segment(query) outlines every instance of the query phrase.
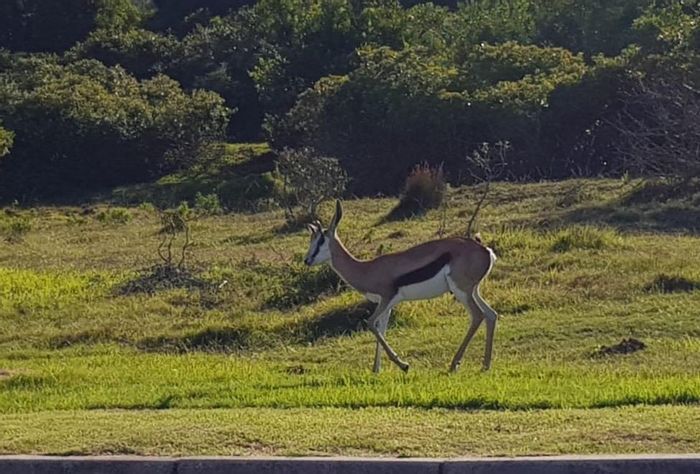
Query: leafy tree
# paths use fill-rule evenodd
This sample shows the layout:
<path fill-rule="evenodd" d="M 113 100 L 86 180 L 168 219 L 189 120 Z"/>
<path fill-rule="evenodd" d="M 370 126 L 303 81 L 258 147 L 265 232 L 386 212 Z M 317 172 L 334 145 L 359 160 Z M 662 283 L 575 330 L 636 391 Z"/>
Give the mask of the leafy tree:
<path fill-rule="evenodd" d="M 12 132 L 0 127 L 0 157 L 4 156 L 4 155 L 8 154 L 12 146 L 14 135 Z"/>
<path fill-rule="evenodd" d="M 650 0 L 436 0 L 124 0 L 8 0 L 0 3 L 0 117 L 9 132 L 0 130 L 0 177 L 6 193 L 46 192 L 147 179 L 192 163 L 205 143 L 225 133 L 233 141 L 270 139 L 277 149 L 312 147 L 322 156 L 336 156 L 352 177 L 353 192 L 399 192 L 403 177 L 418 163 L 444 167 L 446 177 L 457 182 L 468 170 L 462 158 L 483 143 L 511 142 L 507 175 L 522 177 L 566 177 L 573 172 L 594 174 L 618 169 L 624 153 L 615 119 L 624 110 L 639 120 L 648 104 L 628 99 L 638 93 L 638 84 L 671 83 L 672 76 L 690 89 L 700 89 L 700 10 L 696 1 Z M 238 112 L 230 117 L 224 105 Z"/>
<path fill-rule="evenodd" d="M 147 78 L 159 73 L 166 73 L 172 68 L 172 64 L 179 55 L 181 46 L 179 42 L 172 36 L 161 35 L 144 29 L 133 28 L 128 30 L 100 29 L 93 32 L 82 42 L 73 47 L 66 55 L 67 59 L 73 61 L 81 59 L 96 59 L 109 66 L 120 65 L 132 74 L 139 78 Z"/>
<path fill-rule="evenodd" d="M 696 85 L 700 85 L 700 24 L 697 19 L 700 15 L 700 5 L 696 2 L 668 2 L 668 5 L 651 9 L 635 22 L 640 50 L 636 67 L 642 74 L 646 73 L 666 75 L 670 70 Z"/>
<path fill-rule="evenodd" d="M 482 45 L 471 50 L 458 68 L 443 59 L 423 56 L 421 49 L 394 51 L 387 48 L 367 48 L 360 50 L 357 68 L 347 75 L 323 78 L 310 90 L 302 94 L 294 108 L 279 121 L 270 123 L 270 135 L 277 146 L 306 145 L 317 147 L 321 152 L 338 156 L 352 178 L 352 190 L 359 193 L 394 192 L 402 185 L 400 179 L 416 164 L 424 162 L 435 165 L 444 163 L 446 171 L 457 177 L 464 166 L 463 157 L 479 143 L 507 140 L 513 144 L 512 173 L 519 175 L 533 174 L 544 169 L 551 158 L 540 146 L 542 139 L 542 114 L 548 108 L 550 97 L 557 90 L 580 82 L 587 70 L 583 59 L 561 49 L 504 43 L 500 45 Z"/>
<path fill-rule="evenodd" d="M 169 31 L 181 37 L 187 34 L 199 25 L 203 25 L 216 16 L 223 16 L 244 6 L 253 4 L 256 0 L 150 0 L 152 15 L 149 21 L 149 26 L 158 31 Z"/>
<path fill-rule="evenodd" d="M 0 3 L 0 47 L 15 51 L 42 52 L 63 52 L 75 43 L 86 38 L 91 31 L 99 27 L 108 27 L 112 29 L 127 28 L 140 22 L 143 14 L 130 0 L 65 0 L 57 1 L 35 0 L 6 0 Z"/>
<path fill-rule="evenodd" d="M 255 83 L 249 71 L 253 70 L 263 47 L 248 26 L 255 21 L 247 18 L 253 13 L 246 10 L 229 17 L 213 19 L 206 27 L 200 26 L 183 39 L 179 55 L 175 60 L 170 73 L 187 87 L 208 89 L 216 92 L 224 98 L 228 106 L 239 111 L 229 122 L 227 136 L 234 140 L 241 141 L 261 140 L 260 129 L 264 114 Z"/>
<path fill-rule="evenodd" d="M 217 95 L 207 91 L 184 92 L 174 80 L 162 75 L 140 82 L 119 67 L 109 68 L 96 61 L 81 61 L 63 66 L 54 59 L 30 57 L 16 60 L 10 67 L 0 72 L 0 115 L 16 135 L 12 153 L 0 163 L 0 180 L 5 198 L 21 198 L 100 186 L 108 186 L 152 178 L 193 163 L 202 144 L 220 138 L 229 113 Z"/>
<path fill-rule="evenodd" d="M 635 20 L 643 14 L 646 9 L 654 4 L 655 0 L 551 0 L 546 2 L 532 2 L 535 17 L 537 33 L 534 40 L 542 44 L 551 44 L 565 48 L 575 53 L 583 53 L 588 57 L 596 54 L 617 55 L 635 39 L 634 26 Z"/>

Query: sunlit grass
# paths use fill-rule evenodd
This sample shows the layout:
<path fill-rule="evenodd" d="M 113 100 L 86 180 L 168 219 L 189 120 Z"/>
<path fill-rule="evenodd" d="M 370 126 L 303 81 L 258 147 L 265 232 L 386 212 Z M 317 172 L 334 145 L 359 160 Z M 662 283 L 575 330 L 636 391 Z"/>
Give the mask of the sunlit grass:
<path fill-rule="evenodd" d="M 670 406 L 654 407 L 639 406 L 613 409 L 581 410 L 484 411 L 477 412 L 439 409 L 388 408 L 348 409 L 328 408 L 276 409 L 148 410 L 130 411 L 122 410 L 62 411 L 0 416 L 0 453 L 102 454 L 187 455 L 252 455 L 457 456 L 474 455 L 487 456 L 520 455 L 666 452 L 673 453 L 698 452 L 699 446 L 700 409 L 687 406 Z"/>
<path fill-rule="evenodd" d="M 396 309 L 387 340 L 412 366 L 406 376 L 386 361 L 379 377 L 370 372 L 375 342 L 360 320 L 370 312 L 360 295 L 340 285 L 323 269 L 306 270 L 299 264 L 309 239 L 304 232 L 282 233 L 283 213 L 231 214 L 196 220 L 190 269 L 214 289 L 179 288 L 152 294 L 118 291 L 140 271 L 158 262 L 157 214 L 149 205 L 128 208 L 129 218 L 117 223 L 98 218 L 110 206 L 95 203 L 89 211 L 68 207 L 11 211 L 32 217 L 32 225 L 21 242 L 0 246 L 0 426 L 29 421 L 19 443 L 0 442 L 0 452 L 77 449 L 89 452 L 127 452 L 131 442 L 139 453 L 314 453 L 364 453 L 426 455 L 566 452 L 561 441 L 575 435 L 545 437 L 541 449 L 523 441 L 515 447 L 474 445 L 474 449 L 422 444 L 421 432 L 435 410 L 443 410 L 434 423 L 448 423 L 454 413 L 466 424 L 468 412 L 480 417 L 489 432 L 500 417 L 519 416 L 531 424 L 576 412 L 606 419 L 596 445 L 595 426 L 578 421 L 584 442 L 570 452 L 608 451 L 610 445 L 626 452 L 662 447 L 673 450 L 664 436 L 635 444 L 613 439 L 625 420 L 613 420 L 609 407 L 644 414 L 641 424 L 666 433 L 683 428 L 652 423 L 653 413 L 692 413 L 700 399 L 700 307 L 698 238 L 690 234 L 649 232 L 647 223 L 615 225 L 606 209 L 625 210 L 624 198 L 636 183 L 604 180 L 497 185 L 478 223 L 483 239 L 499 254 L 497 263 L 481 292 L 500 314 L 492 372 L 480 372 L 484 335 L 477 334 L 458 374 L 447 375 L 447 367 L 468 326 L 467 311 L 451 297 L 402 304 Z M 337 451 L 308 434 L 277 444 L 274 429 L 262 435 L 261 448 L 247 448 L 240 438 L 226 449 L 204 448 L 205 432 L 188 448 L 165 448 L 155 434 L 137 440 L 122 432 L 139 418 L 132 410 L 177 410 L 178 421 L 151 414 L 166 426 L 209 417 L 210 410 L 223 409 L 224 417 L 244 416 L 271 423 L 294 408 L 309 419 L 327 420 L 359 410 L 406 418 L 401 446 L 339 442 Z M 450 189 L 447 212 L 432 211 L 418 220 L 382 223 L 395 199 L 348 200 L 340 234 L 349 248 L 361 258 L 394 251 L 434 237 L 441 226 L 451 235 L 463 231 L 477 194 L 470 188 Z M 57 424 L 66 410 L 119 426 L 111 440 L 103 434 L 100 443 L 62 443 L 31 431 L 44 415 Z M 631 337 L 644 341 L 646 349 L 627 355 L 596 356 L 598 349 Z M 80 426 L 68 424 L 61 436 L 72 440 Z M 369 419 L 359 415 L 354 420 L 359 430 L 369 430 Z M 376 433 L 388 441 L 390 430 Z M 327 220 L 332 206 L 321 209 Z M 697 442 L 680 445 L 697 450 Z"/>

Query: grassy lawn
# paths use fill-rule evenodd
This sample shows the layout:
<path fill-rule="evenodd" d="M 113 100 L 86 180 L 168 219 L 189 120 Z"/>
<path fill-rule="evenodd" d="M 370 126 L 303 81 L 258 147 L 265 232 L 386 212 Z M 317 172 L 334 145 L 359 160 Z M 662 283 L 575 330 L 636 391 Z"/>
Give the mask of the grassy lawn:
<path fill-rule="evenodd" d="M 449 296 L 398 306 L 387 339 L 412 367 L 405 375 L 385 360 L 381 375 L 370 373 L 375 343 L 360 321 L 371 310 L 358 295 L 341 286 L 327 269 L 306 270 L 300 263 L 307 244 L 306 231 L 286 231 L 281 212 L 237 213 L 199 218 L 194 224 L 191 267 L 202 285 L 150 290 L 132 283 L 148 280 L 148 268 L 158 263 L 158 216 L 151 206 L 133 204 L 117 210 L 108 199 L 82 206 L 51 206 L 7 210 L 0 216 L 0 229 L 8 235 L 17 219 L 26 223 L 23 233 L 0 246 L 0 453 L 285 454 L 322 454 L 428 456 L 619 452 L 687 452 L 700 450 L 700 263 L 697 210 L 693 197 L 648 198 L 648 188 L 635 181 L 575 180 L 557 183 L 497 184 L 479 223 L 483 238 L 500 257 L 481 293 L 500 314 L 492 372 L 480 372 L 484 332 L 476 336 L 457 375 L 447 375 L 448 365 L 468 326 L 467 312 Z M 383 223 L 395 199 L 348 200 L 340 233 L 350 250 L 365 257 L 402 248 L 435 237 L 443 214 L 437 211 L 410 221 Z M 450 190 L 446 222 L 447 234 L 463 230 L 478 193 L 470 187 Z M 644 349 L 626 355 L 609 349 L 629 337 L 644 343 Z M 139 201 L 151 191 L 138 188 Z M 128 189 L 117 200 L 123 205 Z"/>

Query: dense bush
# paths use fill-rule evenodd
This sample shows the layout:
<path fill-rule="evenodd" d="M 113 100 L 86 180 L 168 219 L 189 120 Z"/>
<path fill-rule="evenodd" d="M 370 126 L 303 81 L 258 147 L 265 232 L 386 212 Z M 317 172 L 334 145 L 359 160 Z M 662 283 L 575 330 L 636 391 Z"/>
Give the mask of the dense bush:
<path fill-rule="evenodd" d="M 140 82 L 118 67 L 109 68 L 96 61 L 79 61 L 65 66 L 50 58 L 16 59 L 0 71 L 0 113 L 6 125 L 16 133 L 13 151 L 0 162 L 0 181 L 3 198 L 24 198 L 93 187 L 108 186 L 151 178 L 193 163 L 202 144 L 221 137 L 228 113 L 220 97 L 211 92 L 199 91 L 186 94 L 176 82 L 163 75 Z"/>
<path fill-rule="evenodd" d="M 12 146 L 14 135 L 11 131 L 6 130 L 0 126 L 0 157 L 6 155 L 10 150 Z"/>
<path fill-rule="evenodd" d="M 18 51 L 28 51 L 61 52 L 71 47 L 74 43 L 83 39 L 95 28 L 108 27 L 116 30 L 137 24 L 142 20 L 142 14 L 131 0 L 64 0 L 58 1 L 36 0 L 24 0 L 20 1 L 6 0 L 0 3 L 0 48 Z"/>
<path fill-rule="evenodd" d="M 180 51 L 180 44 L 175 38 L 140 29 L 120 30 L 111 28 L 96 30 L 89 35 L 86 40 L 78 44 L 67 53 L 67 57 L 72 60 L 94 58 L 109 66 L 120 65 L 136 77 L 143 78 L 150 77 L 158 73 L 167 73 Z"/>
<path fill-rule="evenodd" d="M 183 35 L 190 31 L 198 25 L 206 23 L 213 17 L 225 14 L 240 7 L 254 3 L 254 0 L 151 0 L 152 14 L 148 25 L 156 30 L 165 31 L 172 31 L 179 35 Z"/>
<path fill-rule="evenodd" d="M 511 142 L 515 151 L 510 170 L 515 175 L 526 175 L 545 168 L 551 157 L 541 151 L 542 116 L 554 91 L 580 82 L 588 70 L 583 59 L 560 49 L 503 43 L 499 45 L 481 45 L 465 53 L 459 69 L 424 55 L 422 49 L 397 51 L 386 48 L 366 48 L 359 51 L 358 67 L 347 75 L 325 78 L 301 96 L 293 109 L 281 120 L 269 123 L 272 141 L 278 145 L 308 145 L 338 157 L 353 179 L 352 190 L 361 193 L 398 191 L 402 179 L 415 164 L 424 161 L 434 165 L 442 164 L 456 178 L 465 164 L 464 157 L 481 142 L 495 142 L 504 138 Z"/>
<path fill-rule="evenodd" d="M 576 174 L 622 173 L 630 167 L 624 156 L 625 137 L 617 123 L 624 111 L 628 124 L 644 115 L 648 103 L 627 107 L 639 84 L 658 84 L 673 78 L 678 88 L 700 89 L 700 8 L 696 2 L 640 0 L 484 0 L 424 2 L 417 0 L 71 0 L 59 2 L 26 0 L 0 2 L 0 121 L 15 134 L 12 152 L 0 162 L 0 184 L 10 185 L 10 195 L 30 194 L 147 179 L 194 161 L 200 144 L 218 136 L 225 127 L 228 141 L 270 140 L 277 149 L 312 147 L 321 155 L 337 157 L 351 179 L 351 190 L 357 193 L 400 192 L 404 178 L 417 163 L 444 164 L 446 176 L 456 182 L 472 175 L 467 158 L 482 142 L 508 141 L 512 146 L 505 176 L 516 178 L 560 178 Z M 674 132 L 668 126 L 684 121 L 683 108 L 665 107 L 668 117 L 657 121 L 653 144 Z M 229 195 L 244 193 L 237 183 L 216 191 L 226 208 Z M 0 131 L 0 153 L 7 152 L 9 135 Z M 18 52 L 58 52 L 59 58 Z M 675 164 L 671 159 L 662 174 L 675 174 Z M 238 112 L 227 120 L 223 105 Z"/>
<path fill-rule="evenodd" d="M 555 44 L 576 53 L 583 53 L 587 56 L 592 56 L 597 54 L 616 55 L 638 38 L 634 27 L 635 20 L 641 16 L 649 6 L 662 2 L 651 0 L 549 0 L 545 2 L 530 2 L 534 13 L 535 29 L 534 40 L 541 44 Z"/>

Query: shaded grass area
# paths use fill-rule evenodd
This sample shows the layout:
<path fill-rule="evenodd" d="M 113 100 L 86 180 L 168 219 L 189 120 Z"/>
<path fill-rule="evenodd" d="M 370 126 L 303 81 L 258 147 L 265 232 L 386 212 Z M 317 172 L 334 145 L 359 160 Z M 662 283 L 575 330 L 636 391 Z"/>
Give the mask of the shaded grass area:
<path fill-rule="evenodd" d="M 482 417 L 489 436 L 505 436 L 488 450 L 476 438 L 463 438 L 455 453 L 507 454 L 510 437 L 493 432 L 507 416 L 523 416 L 523 422 L 620 410 L 669 410 L 669 418 L 700 403 L 700 238 L 675 233 L 676 226 L 650 232 L 650 221 L 578 220 L 571 217 L 591 209 L 669 205 L 629 199 L 638 182 L 581 180 L 527 185 L 496 184 L 480 221 L 482 236 L 500 257 L 481 293 L 500 314 L 492 372 L 479 372 L 484 340 L 479 332 L 458 374 L 448 377 L 447 366 L 468 327 L 467 311 L 450 296 L 399 305 L 386 338 L 412 366 L 407 376 L 386 362 L 380 377 L 369 373 L 375 344 L 362 322 L 372 312 L 361 296 L 347 289 L 328 268 L 307 269 L 300 262 L 308 244 L 306 232 L 277 232 L 284 219 L 281 211 L 204 217 L 193 224 L 193 266 L 205 287 L 154 287 L 150 292 L 118 292 L 139 277 L 137 270 L 157 264 L 157 217 L 152 208 L 141 206 L 106 213 L 109 204 L 91 204 L 90 213 L 74 206 L 11 210 L 33 221 L 20 242 L 0 247 L 0 431 L 6 420 L 13 434 L 0 437 L 3 452 L 43 450 L 31 444 L 46 441 L 56 452 L 128 452 L 169 454 L 165 436 L 127 437 L 116 428 L 111 440 L 62 447 L 60 438 L 26 437 L 26 444 L 9 443 L 22 438 L 45 412 L 57 421 L 64 415 L 50 410 L 77 410 L 76 420 L 105 416 L 102 426 L 124 426 L 147 418 L 179 413 L 181 428 L 212 412 L 225 418 L 248 412 L 249 423 L 272 426 L 295 410 L 311 420 L 357 416 L 355 432 L 377 434 L 373 444 L 346 442 L 339 433 L 333 450 L 306 432 L 284 442 L 240 430 L 241 436 L 215 452 L 196 443 L 182 453 L 316 453 L 410 455 L 449 454 L 453 448 L 428 447 L 421 433 L 427 423 L 445 426 L 453 415 L 468 427 L 468 416 Z M 348 201 L 340 232 L 347 246 L 362 259 L 435 238 L 443 212 L 433 211 L 411 221 L 379 223 L 396 202 L 388 198 Z M 679 438 L 679 451 L 696 447 L 685 441 L 687 425 L 662 428 L 650 415 L 642 424 L 617 419 L 615 430 L 605 431 L 603 425 L 590 426 L 590 443 L 579 444 L 581 452 L 671 448 L 669 439 Z M 444 226 L 448 234 L 459 234 L 478 194 L 472 188 L 451 189 Z M 390 431 L 371 427 L 365 412 L 417 414 L 405 417 L 404 443 L 392 449 Z M 569 439 L 542 432 L 542 451 L 530 442 L 512 453 L 561 453 L 560 444 L 585 432 L 586 421 L 576 421 Z M 607 351 L 604 357 L 594 355 L 623 341 L 643 341 L 644 349 Z M 76 440 L 78 431 L 89 428 L 67 423 L 63 438 Z M 23 418 L 27 421 L 27 432 L 16 431 Z M 636 429 L 651 429 L 651 441 Z M 333 209 L 321 209 L 327 221 Z"/>
<path fill-rule="evenodd" d="M 463 412 L 448 410 L 418 410 L 410 408 L 330 409 L 275 409 L 123 411 L 52 412 L 18 415 L 0 415 L 0 453 L 24 453 L 66 455 L 124 454 L 184 456 L 193 455 L 288 455 L 415 456 L 504 456 L 560 454 L 627 453 L 682 453 L 700 451 L 700 409 L 688 406 L 639 407 L 589 410 L 538 410 L 523 412 Z"/>
<path fill-rule="evenodd" d="M 272 173 L 274 169 L 274 157 L 268 145 L 255 143 L 247 144 L 223 144 L 213 150 L 214 160 L 204 161 L 183 172 L 161 178 L 158 182 L 118 188 L 105 198 L 113 203 L 124 205 L 137 205 L 146 201 L 161 207 L 176 206 L 182 201 L 192 202 L 198 193 L 205 195 L 216 194 L 224 207 L 229 210 L 252 211 L 268 207 L 275 185 Z"/>
<path fill-rule="evenodd" d="M 661 232 L 697 232 L 700 228 L 700 179 L 683 182 L 661 180 L 651 181 L 636 181 L 625 185 L 617 196 L 604 202 L 600 202 L 592 196 L 581 205 L 561 212 L 558 217 L 565 223 L 596 223 L 615 226 L 627 230 L 643 230 Z"/>

